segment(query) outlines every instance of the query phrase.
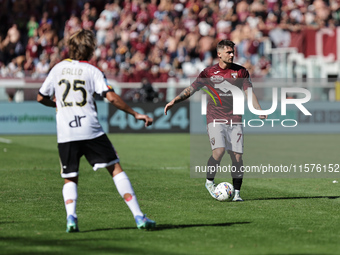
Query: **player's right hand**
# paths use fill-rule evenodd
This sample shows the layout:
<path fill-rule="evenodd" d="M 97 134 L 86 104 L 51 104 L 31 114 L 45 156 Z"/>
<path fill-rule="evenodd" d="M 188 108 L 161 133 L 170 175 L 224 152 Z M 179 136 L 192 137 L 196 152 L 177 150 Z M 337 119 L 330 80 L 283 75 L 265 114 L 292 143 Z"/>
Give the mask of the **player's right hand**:
<path fill-rule="evenodd" d="M 167 104 L 164 109 L 164 114 L 167 115 L 167 111 L 171 109 L 172 108 L 174 104 L 174 100 L 173 100 Z"/>
<path fill-rule="evenodd" d="M 145 123 L 145 127 L 152 125 L 153 121 L 153 119 L 146 115 L 140 114 L 139 113 L 135 115 L 135 119 L 139 120 L 143 120 Z"/>

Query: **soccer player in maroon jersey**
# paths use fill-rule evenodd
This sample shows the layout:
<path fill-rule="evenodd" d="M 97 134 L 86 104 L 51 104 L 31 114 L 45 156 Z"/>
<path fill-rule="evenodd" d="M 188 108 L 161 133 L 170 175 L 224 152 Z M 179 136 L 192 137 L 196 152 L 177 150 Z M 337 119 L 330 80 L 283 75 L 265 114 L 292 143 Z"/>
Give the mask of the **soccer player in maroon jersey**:
<path fill-rule="evenodd" d="M 207 109 L 207 117 L 208 133 L 212 150 L 212 155 L 209 159 L 207 165 L 216 169 L 220 162 L 226 150 L 229 154 L 232 162 L 233 170 L 231 174 L 233 179 L 233 183 L 235 190 L 235 195 L 232 201 L 243 201 L 240 195 L 240 191 L 243 178 L 242 166 L 243 166 L 242 156 L 243 152 L 243 132 L 242 115 L 233 115 L 233 97 L 232 93 L 228 87 L 232 86 L 236 86 L 244 91 L 248 98 L 248 90 L 252 85 L 248 71 L 243 67 L 233 63 L 234 55 L 234 48 L 235 44 L 229 40 L 221 40 L 217 46 L 217 55 L 219 59 L 218 63 L 210 67 L 205 68 L 191 85 L 185 89 L 169 103 L 165 107 L 164 111 L 167 115 L 167 111 L 172 108 L 174 104 L 178 103 L 188 98 L 201 88 L 207 86 L 208 89 L 215 90 L 220 97 L 220 105 L 215 105 L 212 98 L 209 98 Z M 214 179 L 217 171 L 207 171 L 206 187 L 212 197 L 216 198 Z M 252 92 L 252 100 L 254 108 L 258 110 L 262 110 L 258 102 L 256 95 Z M 265 115 L 260 115 L 261 120 L 268 117 Z M 223 124 L 220 123 L 216 124 L 217 120 L 223 121 Z"/>

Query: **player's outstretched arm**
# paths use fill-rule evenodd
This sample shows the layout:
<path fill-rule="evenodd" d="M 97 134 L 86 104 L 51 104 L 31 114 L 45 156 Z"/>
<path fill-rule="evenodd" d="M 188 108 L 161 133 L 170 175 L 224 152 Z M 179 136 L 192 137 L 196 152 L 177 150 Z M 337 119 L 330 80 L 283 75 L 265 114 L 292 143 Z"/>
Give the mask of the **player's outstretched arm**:
<path fill-rule="evenodd" d="M 56 105 L 55 101 L 50 99 L 49 97 L 45 97 L 40 94 L 38 94 L 37 97 L 37 101 L 42 104 L 49 107 L 54 107 L 55 109 Z"/>
<path fill-rule="evenodd" d="M 258 110 L 262 110 L 262 109 L 254 92 L 253 90 L 252 92 L 252 97 L 253 107 Z M 267 119 L 267 115 L 259 115 L 259 118 L 262 119 Z M 248 90 L 246 90 L 245 93 L 248 98 Z"/>
<path fill-rule="evenodd" d="M 165 115 L 167 115 L 167 111 L 171 109 L 173 106 L 175 104 L 183 101 L 190 97 L 190 96 L 196 92 L 196 91 L 191 85 L 185 89 L 177 96 L 165 106 L 164 111 Z"/>
<path fill-rule="evenodd" d="M 135 111 L 127 104 L 122 100 L 120 96 L 115 93 L 110 91 L 106 93 L 106 97 L 109 101 L 112 104 L 119 109 L 127 113 L 132 115 L 138 120 L 142 120 L 146 123 L 145 124 L 146 127 L 152 125 L 153 119 L 146 115 L 142 114 L 139 113 Z"/>

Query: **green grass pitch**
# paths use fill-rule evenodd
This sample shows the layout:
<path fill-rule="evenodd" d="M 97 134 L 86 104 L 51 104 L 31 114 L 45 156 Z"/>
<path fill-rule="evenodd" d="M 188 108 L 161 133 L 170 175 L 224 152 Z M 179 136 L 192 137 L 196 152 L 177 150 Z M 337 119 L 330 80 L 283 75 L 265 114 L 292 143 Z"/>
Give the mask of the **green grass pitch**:
<path fill-rule="evenodd" d="M 131 213 L 118 194 L 111 178 L 104 169 L 94 172 L 89 164 L 83 159 L 81 165 L 77 208 L 80 233 L 65 234 L 66 218 L 61 191 L 63 183 L 59 173 L 59 163 L 55 136 L 1 136 L 0 151 L 0 254 L 340 254 L 339 234 L 340 210 L 340 201 L 339 184 L 332 184 L 333 179 L 310 178 L 306 179 L 297 178 L 245 179 L 241 195 L 246 201 L 242 203 L 223 203 L 213 200 L 204 187 L 204 179 L 190 177 L 190 135 L 162 134 L 115 134 L 109 136 L 121 159 L 121 163 L 133 185 L 143 212 L 156 221 L 158 228 L 154 231 L 142 231 L 137 229 Z M 276 164 L 295 162 L 300 163 L 339 163 L 340 135 L 306 135 L 246 135 L 244 160 L 245 164 L 259 164 L 263 159 Z M 217 179 L 217 182 L 231 180 L 230 179 Z M 7 144 L 5 139 L 12 140 Z"/>

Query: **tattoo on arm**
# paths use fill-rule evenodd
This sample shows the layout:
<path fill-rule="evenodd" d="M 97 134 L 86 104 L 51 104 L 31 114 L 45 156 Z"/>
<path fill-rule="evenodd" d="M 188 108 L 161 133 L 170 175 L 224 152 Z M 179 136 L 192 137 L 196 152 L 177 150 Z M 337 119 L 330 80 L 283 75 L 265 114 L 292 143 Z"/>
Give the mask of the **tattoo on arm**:
<path fill-rule="evenodd" d="M 188 98 L 193 94 L 194 94 L 196 90 L 191 86 L 188 87 L 181 92 L 175 99 L 175 103 L 177 103 L 183 101 Z"/>

